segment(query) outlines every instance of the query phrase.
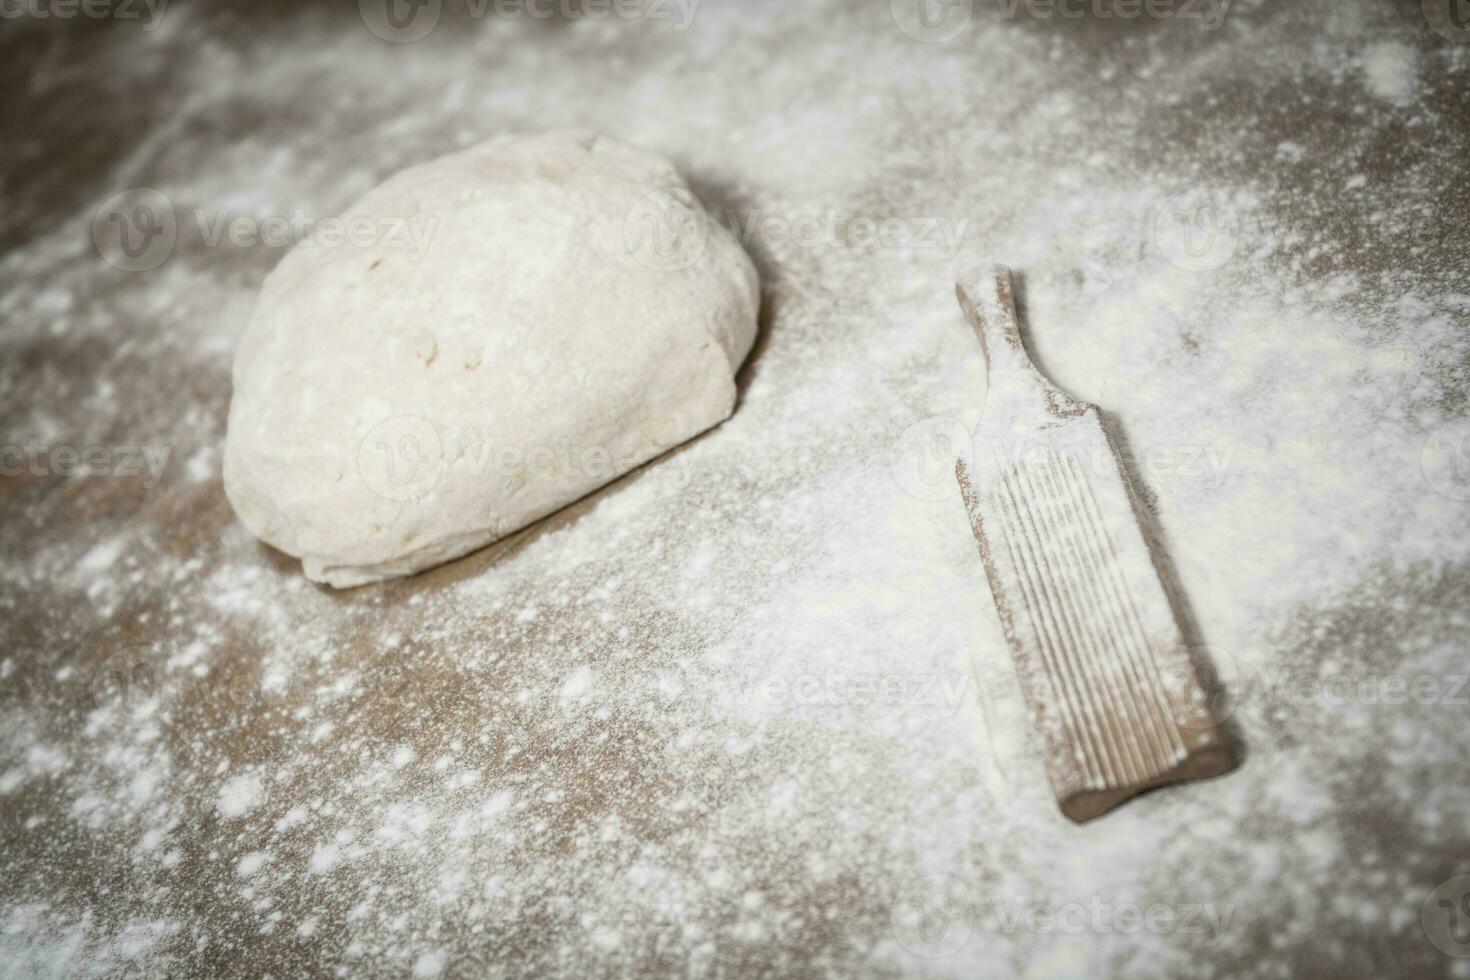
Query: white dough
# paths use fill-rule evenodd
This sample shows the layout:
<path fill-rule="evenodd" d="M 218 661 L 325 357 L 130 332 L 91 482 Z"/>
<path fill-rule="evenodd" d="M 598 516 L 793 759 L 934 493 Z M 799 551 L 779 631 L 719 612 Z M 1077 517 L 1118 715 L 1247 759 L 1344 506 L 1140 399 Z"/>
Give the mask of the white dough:
<path fill-rule="evenodd" d="M 224 469 L 225 490 L 239 518 L 257 537 L 302 560 L 307 577 L 341 588 L 416 572 L 460 556 L 514 532 L 729 417 L 736 399 L 733 377 L 755 340 L 759 299 L 758 276 L 740 244 L 705 213 L 668 160 L 585 132 L 498 139 L 399 173 L 362 197 L 344 216 L 347 242 L 326 241 L 324 228 L 292 250 L 266 280 L 256 310 L 236 353 Z"/>

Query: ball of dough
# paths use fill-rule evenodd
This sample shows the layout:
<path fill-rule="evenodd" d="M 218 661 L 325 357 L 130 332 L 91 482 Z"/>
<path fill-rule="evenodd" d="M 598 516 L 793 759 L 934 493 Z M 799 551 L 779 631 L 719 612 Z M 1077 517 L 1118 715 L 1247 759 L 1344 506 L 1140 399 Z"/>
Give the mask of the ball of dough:
<path fill-rule="evenodd" d="M 730 416 L 735 402 L 734 375 L 755 340 L 759 299 L 758 275 L 737 240 L 709 217 L 668 160 L 588 133 L 571 132 L 496 139 L 395 175 L 294 248 L 270 274 L 236 354 L 224 463 L 225 490 L 239 518 L 257 537 L 302 560 L 307 577 L 339 588 L 411 574 L 473 551 L 552 512 Z"/>

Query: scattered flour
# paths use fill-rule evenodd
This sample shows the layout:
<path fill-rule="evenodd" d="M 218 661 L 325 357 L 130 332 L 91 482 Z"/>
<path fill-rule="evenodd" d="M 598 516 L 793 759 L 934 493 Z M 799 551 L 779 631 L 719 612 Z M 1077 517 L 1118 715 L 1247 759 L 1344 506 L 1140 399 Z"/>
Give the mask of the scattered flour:
<path fill-rule="evenodd" d="M 262 869 L 268 859 L 268 855 L 261 852 L 251 852 L 240 859 L 237 865 L 237 873 L 242 877 L 250 877 Z"/>
<path fill-rule="evenodd" d="M 1366 47 L 1362 57 L 1362 68 L 1370 93 L 1385 101 L 1401 105 L 1408 105 L 1417 91 L 1419 70 L 1417 52 L 1410 44 L 1398 41 L 1374 42 Z"/>
<path fill-rule="evenodd" d="M 418 980 L 431 980 L 441 975 L 445 967 L 446 957 L 442 951 L 430 951 L 419 955 L 414 962 L 411 975 Z"/>
<path fill-rule="evenodd" d="M 259 778 L 252 775 L 241 775 L 228 779 L 219 790 L 218 801 L 219 814 L 227 818 L 236 818 L 244 816 L 261 802 L 262 788 Z"/>
<path fill-rule="evenodd" d="M 2 256 L 0 397 L 32 435 L 79 442 L 159 435 L 186 461 L 150 491 L 126 482 L 21 483 L 0 502 L 0 608 L 18 628 L 0 666 L 0 783 L 10 832 L 0 841 L 0 959 L 20 975 L 654 975 L 1336 975 L 1389 959 L 1425 976 L 1444 966 L 1419 927 L 1423 899 L 1470 846 L 1464 708 L 1322 698 L 1321 679 L 1462 673 L 1470 546 L 1464 502 L 1430 488 L 1422 463 L 1426 440 L 1466 417 L 1463 219 L 1440 204 L 1467 157 L 1466 134 L 1419 95 L 1429 83 L 1464 90 L 1467 58 L 1403 36 L 1396 13 L 1369 3 L 1240 4 L 1219 34 L 1197 38 L 1178 24 L 1085 41 L 1041 24 L 984 24 L 949 46 L 909 42 L 879 6 L 788 5 L 757 19 L 711 5 L 683 35 L 636 23 L 562 32 L 507 20 L 395 47 L 353 34 L 312 8 L 276 14 L 269 46 L 240 43 L 229 11 L 173 10 L 152 36 L 118 34 L 108 49 L 60 33 L 33 83 L 124 148 L 107 186 L 158 185 L 180 204 L 227 202 L 249 215 L 335 210 L 385 172 L 502 129 L 589 124 L 676 155 L 715 211 L 969 223 L 954 254 L 756 235 L 768 316 L 733 419 L 719 430 L 501 547 L 426 577 L 337 597 L 322 593 L 233 524 L 216 482 L 231 349 L 273 253 L 184 249 L 152 275 L 121 275 L 84 252 L 95 201 L 25 225 L 29 197 L 0 189 L 29 240 Z M 984 371 L 950 293 L 956 273 L 999 258 L 1022 270 L 1031 345 L 1056 381 L 1115 416 L 1201 633 L 1228 677 L 1249 759 L 1231 778 L 1150 795 L 1083 829 L 1058 817 L 949 473 L 952 445 L 914 447 L 903 434 L 928 419 L 978 423 Z M 1195 913 L 1192 927 L 1045 929 L 1048 914 L 1097 906 Z M 63 70 L 115 76 L 131 98 L 92 106 Z M 554 66 L 601 64 L 598 86 Z"/>

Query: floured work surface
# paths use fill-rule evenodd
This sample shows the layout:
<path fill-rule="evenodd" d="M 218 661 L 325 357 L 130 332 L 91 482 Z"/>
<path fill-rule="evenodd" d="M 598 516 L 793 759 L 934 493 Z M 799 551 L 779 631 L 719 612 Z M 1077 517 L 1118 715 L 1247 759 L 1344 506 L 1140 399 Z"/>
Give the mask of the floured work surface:
<path fill-rule="evenodd" d="M 139 21 L 6 21 L 4 196 L 0 443 L 0 548 L 7 641 L 0 668 L 0 957 L 26 971 L 398 975 L 954 975 L 1125 971 L 1131 976 L 1446 971 L 1454 934 L 1433 918 L 1467 852 L 1466 533 L 1465 237 L 1469 48 L 1426 28 L 1415 3 L 1236 4 L 1218 31 L 1200 22 L 995 20 L 987 4 L 947 43 L 923 43 L 897 28 L 886 6 L 802 5 L 757 17 L 709 0 L 691 21 L 466 19 L 453 11 L 422 41 L 389 45 L 349 10 L 170 5 L 151 32 Z M 504 130 L 588 125 L 672 156 L 757 258 L 766 292 L 763 330 L 729 424 L 491 552 L 405 583 L 328 595 L 234 524 L 217 479 L 231 353 L 284 225 L 329 216 L 389 172 Z M 1034 355 L 1060 387 L 1110 410 L 1209 653 L 1236 694 L 1230 715 L 1248 755 L 1230 778 L 1151 793 L 1082 829 L 1057 814 L 952 476 L 953 432 L 972 429 L 984 382 L 980 355 L 952 303 L 955 271 L 1002 256 L 1022 271 Z M 155 187 L 175 218 L 113 266 L 92 248 L 93 217 L 116 192 Z M 65 446 L 106 474 L 77 475 Z"/>

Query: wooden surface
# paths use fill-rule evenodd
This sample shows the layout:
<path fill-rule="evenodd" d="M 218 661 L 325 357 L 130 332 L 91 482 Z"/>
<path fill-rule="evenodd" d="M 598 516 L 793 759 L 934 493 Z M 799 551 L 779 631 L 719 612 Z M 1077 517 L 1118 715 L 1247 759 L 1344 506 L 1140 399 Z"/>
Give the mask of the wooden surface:
<path fill-rule="evenodd" d="M 1448 929 L 1426 916 L 1466 869 L 1470 738 L 1463 698 L 1470 512 L 1453 451 L 1467 412 L 1466 253 L 1470 47 L 1432 32 L 1415 3 L 1240 2 L 1224 25 L 990 16 L 943 44 L 906 36 L 883 4 L 735 5 L 707 0 L 689 24 L 468 17 L 455 3 L 421 42 L 382 42 L 350 4 L 174 2 L 155 27 L 77 17 L 0 23 L 0 463 L 0 904 L 0 974 L 21 975 L 523 976 L 1446 975 Z M 224 501 L 218 475 L 234 344 L 280 246 L 207 234 L 220 218 L 327 217 L 395 170 L 501 131 L 589 125 L 672 156 L 710 209 L 741 228 L 764 281 L 763 328 L 730 423 L 497 547 L 411 580 L 339 594 L 306 583 L 295 563 L 249 539 Z M 973 426 L 984 389 L 983 361 L 952 300 L 956 269 L 1001 256 L 1029 271 L 1020 294 L 1047 375 L 1117 417 L 1140 490 L 1204 640 L 1241 695 L 1231 707 L 1246 759 L 1230 777 L 1151 793 L 1080 829 L 1058 813 L 951 472 L 958 447 L 929 437 Z M 112 195 L 146 186 L 166 197 L 178 235 L 159 265 L 130 271 L 105 235 Z M 1181 254 L 1165 220 L 1194 193 L 1221 204 L 1229 235 Z"/>

